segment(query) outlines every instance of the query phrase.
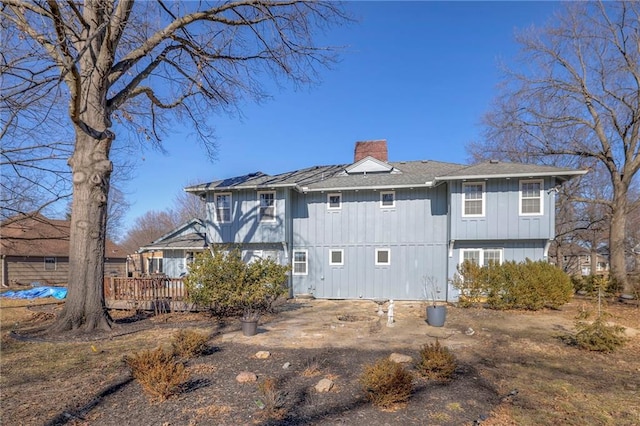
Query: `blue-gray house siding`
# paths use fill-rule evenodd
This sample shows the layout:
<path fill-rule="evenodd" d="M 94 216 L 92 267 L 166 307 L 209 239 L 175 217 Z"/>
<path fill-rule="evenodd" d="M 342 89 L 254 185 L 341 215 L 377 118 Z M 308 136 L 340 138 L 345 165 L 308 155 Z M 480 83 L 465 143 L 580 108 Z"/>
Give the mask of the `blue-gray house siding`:
<path fill-rule="evenodd" d="M 351 164 L 312 167 L 271 176 L 260 172 L 193 186 L 185 190 L 207 200 L 207 235 L 212 244 L 234 244 L 241 247 L 246 258 L 270 256 L 291 266 L 290 295 L 311 294 L 319 298 L 416 300 L 425 297 L 425 284 L 429 284 L 427 297 L 452 301 L 458 298 L 450 283 L 463 256 L 470 256 L 477 260 L 539 260 L 545 258 L 549 242 L 554 236 L 555 187 L 585 171 L 536 165 L 490 162 L 470 166 L 430 161 L 387 162 L 385 141 L 373 141 L 377 148 L 384 144 L 382 157 L 359 156 L 357 143 L 355 161 Z M 542 182 L 538 189 L 542 210 L 536 214 L 521 214 L 522 181 Z M 477 181 L 483 197 L 482 214 L 473 216 L 464 215 L 464 190 Z M 260 222 L 260 192 L 274 192 L 275 216 L 272 222 Z M 231 194 L 231 211 L 228 223 L 221 223 L 216 216 L 216 194 Z M 387 206 L 381 203 L 381 193 L 393 194 L 386 200 Z M 330 209 L 329 194 L 336 195 Z M 538 202 L 527 199 L 528 204 Z"/>

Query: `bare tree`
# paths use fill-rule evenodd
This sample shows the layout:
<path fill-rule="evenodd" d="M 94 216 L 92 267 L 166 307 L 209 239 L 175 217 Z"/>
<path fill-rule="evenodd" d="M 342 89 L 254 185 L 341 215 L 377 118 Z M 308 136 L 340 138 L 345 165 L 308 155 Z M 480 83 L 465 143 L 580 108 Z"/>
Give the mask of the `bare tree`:
<path fill-rule="evenodd" d="M 319 47 L 313 38 L 315 31 L 346 18 L 336 3 L 298 0 L 203 2 L 135 2 L 131 0 L 94 0 L 58 2 L 54 0 L 2 0 L 0 15 L 3 30 L 2 67 L 4 82 L 2 100 L 9 108 L 7 134 L 33 104 L 45 105 L 55 97 L 66 100 L 68 121 L 73 130 L 75 143 L 68 161 L 72 173 L 73 197 L 71 225 L 68 296 L 63 310 L 50 330 L 55 333 L 70 330 L 88 331 L 110 329 L 111 321 L 105 309 L 102 287 L 108 197 L 112 167 L 111 155 L 116 130 L 133 129 L 138 138 L 160 145 L 162 133 L 169 128 L 171 118 L 190 120 L 210 155 L 214 152 L 208 118 L 216 112 L 233 110 L 241 99 L 261 99 L 265 94 L 261 83 L 266 75 L 302 84 L 315 81 L 317 67 L 329 64 L 334 58 L 334 50 Z M 37 117 L 26 117 L 29 126 L 36 127 L 44 122 Z"/>
<path fill-rule="evenodd" d="M 558 14 L 554 22 L 543 28 L 532 28 L 516 35 L 522 49 L 522 62 L 518 71 L 508 71 L 501 92 L 492 109 L 486 116 L 486 141 L 471 147 L 474 152 L 484 151 L 486 155 L 499 154 L 524 156 L 530 161 L 596 169 L 605 172 L 608 179 L 606 198 L 583 198 L 582 200 L 601 204 L 607 207 L 607 213 L 612 273 L 626 291 L 630 291 L 626 274 L 624 241 L 629 201 L 629 189 L 637 183 L 637 173 L 640 168 L 639 144 L 640 134 L 640 2 L 568 3 L 563 13 Z"/>
<path fill-rule="evenodd" d="M 150 211 L 135 219 L 128 231 L 126 236 L 120 244 L 129 254 L 133 254 L 141 247 L 150 243 L 181 224 L 171 209 L 165 211 Z"/>

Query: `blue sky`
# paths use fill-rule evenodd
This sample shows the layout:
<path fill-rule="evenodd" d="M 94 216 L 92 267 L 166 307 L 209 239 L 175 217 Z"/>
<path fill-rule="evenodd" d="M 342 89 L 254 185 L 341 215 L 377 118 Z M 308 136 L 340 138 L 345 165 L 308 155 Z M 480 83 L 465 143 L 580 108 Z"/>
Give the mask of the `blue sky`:
<path fill-rule="evenodd" d="M 315 165 L 351 163 L 356 140 L 387 139 L 390 162 L 426 159 L 462 163 L 468 162 L 465 145 L 481 137 L 480 121 L 495 96 L 500 76 L 499 62 L 511 63 L 519 48 L 514 41 L 514 30 L 532 25 L 543 25 L 560 4 L 551 2 L 348 2 L 345 7 L 359 20 L 349 26 L 336 29 L 326 36 L 328 44 L 345 46 L 340 63 L 322 73 L 320 85 L 296 91 L 291 86 L 272 92 L 273 99 L 259 105 L 249 104 L 242 106 L 243 119 L 221 116 L 213 118 L 219 147 L 217 162 L 210 162 L 196 141 L 188 137 L 189 127 L 180 130 L 164 139 L 165 154 L 154 151 L 144 152 L 137 160 L 137 172 L 124 189 L 132 206 L 125 219 L 125 227 L 149 210 L 163 210 L 172 206 L 174 198 L 189 183 L 210 181 L 257 171 L 274 174 Z"/>

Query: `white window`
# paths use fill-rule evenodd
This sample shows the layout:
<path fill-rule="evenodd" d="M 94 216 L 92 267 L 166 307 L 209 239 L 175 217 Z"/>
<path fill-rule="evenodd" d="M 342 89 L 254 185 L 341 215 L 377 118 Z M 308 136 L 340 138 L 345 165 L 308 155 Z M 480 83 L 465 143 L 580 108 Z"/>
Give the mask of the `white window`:
<path fill-rule="evenodd" d="M 163 258 L 149 258 L 148 261 L 148 273 L 153 274 L 163 273 Z"/>
<path fill-rule="evenodd" d="M 341 194 L 339 193 L 329 193 L 331 194 L 327 194 L 327 199 L 328 209 L 331 210 L 337 210 L 341 209 Z"/>
<path fill-rule="evenodd" d="M 47 271 L 55 271 L 57 268 L 57 259 L 54 257 L 45 257 L 44 260 L 44 270 Z"/>
<path fill-rule="evenodd" d="M 293 250 L 293 275 L 308 275 L 308 254 L 307 250 Z"/>
<path fill-rule="evenodd" d="M 227 223 L 231 222 L 231 216 L 232 194 L 228 193 L 215 194 L 215 212 L 216 222 L 221 223 Z"/>
<path fill-rule="evenodd" d="M 543 199 L 542 195 L 543 187 L 543 180 L 524 180 L 520 182 L 520 215 L 540 215 L 543 211 Z"/>
<path fill-rule="evenodd" d="M 259 217 L 261 222 L 271 222 L 276 220 L 276 211 L 275 196 L 275 192 L 259 192 Z"/>
<path fill-rule="evenodd" d="M 386 191 L 380 193 L 380 207 L 383 208 L 391 208 L 395 207 L 395 192 L 393 191 Z"/>
<path fill-rule="evenodd" d="M 463 217 L 479 217 L 484 216 L 485 204 L 485 182 L 476 182 L 474 183 L 463 183 Z"/>
<path fill-rule="evenodd" d="M 330 250 L 329 255 L 329 264 L 335 266 L 340 266 L 344 264 L 344 256 L 343 251 L 344 250 L 341 249 L 337 250 Z"/>
<path fill-rule="evenodd" d="M 375 265 L 390 265 L 390 249 L 376 249 L 375 252 Z"/>
<path fill-rule="evenodd" d="M 483 266 L 487 266 L 493 262 L 501 264 L 503 260 L 503 250 L 498 248 L 492 248 L 490 249 L 462 249 L 461 251 L 460 262 L 463 263 L 465 261 L 471 261 L 479 265 Z"/>

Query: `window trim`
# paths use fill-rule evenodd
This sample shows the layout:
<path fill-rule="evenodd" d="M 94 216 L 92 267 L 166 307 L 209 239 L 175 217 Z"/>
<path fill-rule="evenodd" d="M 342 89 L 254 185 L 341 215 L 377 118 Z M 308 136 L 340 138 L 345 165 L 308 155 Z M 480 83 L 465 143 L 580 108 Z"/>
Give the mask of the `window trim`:
<path fill-rule="evenodd" d="M 476 218 L 481 217 L 485 217 L 486 207 L 486 182 L 482 181 L 477 181 L 473 182 L 462 182 L 462 217 L 474 217 Z M 480 200 L 481 202 L 481 209 L 483 211 L 479 214 L 466 214 L 466 201 L 478 201 L 477 199 L 469 200 L 466 199 L 466 195 L 465 188 L 467 186 L 472 186 L 472 185 L 476 186 L 477 185 L 481 185 L 481 196 Z"/>
<path fill-rule="evenodd" d="M 342 207 L 342 193 L 328 193 L 327 196 L 327 209 L 330 210 L 340 210 Z M 330 198 L 335 196 L 339 197 L 339 202 L 337 207 L 332 207 L 331 204 Z"/>
<path fill-rule="evenodd" d="M 219 193 L 214 193 L 214 212 L 215 210 L 214 218 L 214 222 L 217 223 L 223 224 L 227 223 L 231 223 L 232 215 L 233 196 L 231 192 L 223 192 Z M 218 196 L 229 196 L 229 221 L 220 220 L 218 208 Z"/>
<path fill-rule="evenodd" d="M 544 190 L 544 179 L 526 179 L 519 181 L 519 214 L 522 216 L 540 216 L 544 214 L 544 198 L 543 194 Z M 523 195 L 523 184 L 527 183 L 540 183 L 539 198 L 528 197 L 526 199 Z M 538 199 L 540 207 L 539 212 L 529 213 L 523 212 L 523 200 L 527 199 Z"/>
<path fill-rule="evenodd" d="M 292 275 L 301 276 L 307 276 L 309 271 L 308 264 L 309 263 L 308 250 L 306 249 L 296 249 L 292 251 Z M 296 261 L 296 253 L 304 253 L 305 257 L 304 263 L 305 267 L 305 269 L 304 273 L 300 272 L 296 272 L 295 264 L 299 264 L 304 262 L 302 262 Z"/>
<path fill-rule="evenodd" d="M 259 222 L 276 222 L 277 214 L 277 210 L 276 191 L 260 191 L 257 193 L 258 201 L 258 210 Z M 267 216 L 263 214 L 262 195 L 270 193 L 273 197 L 273 206 L 269 206 L 273 208 L 273 214 L 272 218 L 268 219 L 263 219 Z"/>
<path fill-rule="evenodd" d="M 391 208 L 395 208 L 396 204 L 396 198 L 395 191 L 381 191 L 380 194 L 380 208 L 387 209 Z M 384 205 L 383 200 L 384 195 L 388 195 L 386 194 L 391 194 L 393 197 L 393 201 L 391 205 Z"/>
<path fill-rule="evenodd" d="M 391 264 L 391 252 L 390 248 L 376 248 L 375 251 L 375 258 L 374 258 L 376 267 L 377 266 L 390 266 Z M 378 253 L 383 252 L 386 251 L 387 253 L 387 259 L 388 259 L 386 263 L 380 263 L 378 257 Z"/>
<path fill-rule="evenodd" d="M 44 257 L 43 263 L 44 265 L 44 270 L 47 271 L 56 271 L 57 269 L 57 258 L 55 257 L 47 256 L 49 257 Z M 53 269 L 48 268 L 47 265 L 52 263 L 53 265 Z M 47 262 L 47 260 L 51 260 L 54 262 Z"/>
<path fill-rule="evenodd" d="M 465 253 L 475 251 L 479 252 L 479 257 L 478 261 L 480 267 L 486 266 L 484 260 L 485 251 L 498 251 L 500 255 L 499 264 L 504 264 L 504 248 L 496 247 L 487 247 L 485 248 L 464 248 L 460 249 L 459 264 L 461 264 L 465 261 L 464 256 Z"/>
<path fill-rule="evenodd" d="M 344 264 L 344 250 L 342 249 L 330 249 L 329 252 L 329 265 L 332 266 L 343 266 Z M 339 252 L 340 254 L 340 262 L 333 262 L 333 253 L 335 252 Z"/>

